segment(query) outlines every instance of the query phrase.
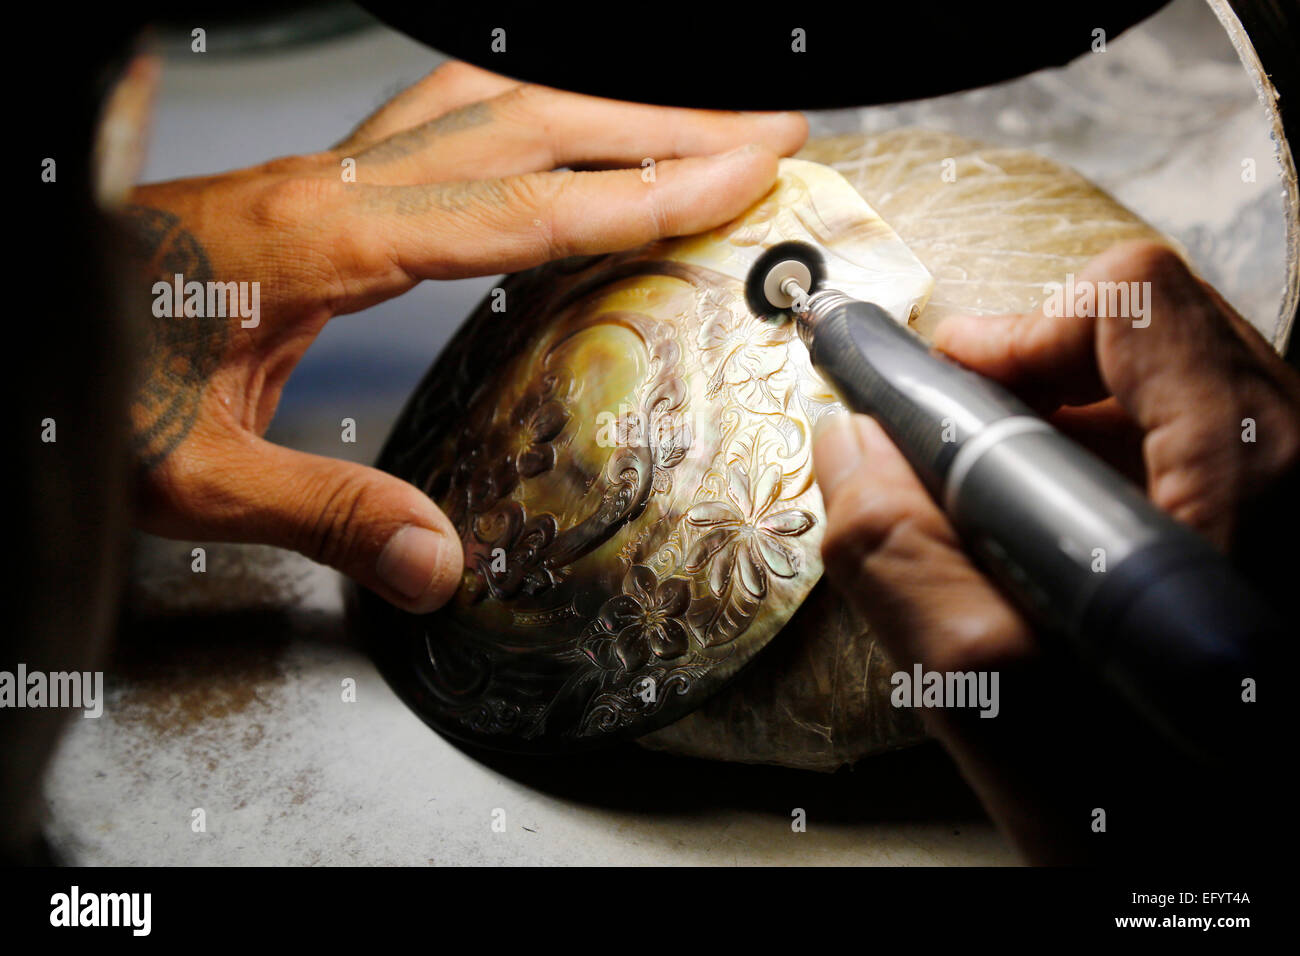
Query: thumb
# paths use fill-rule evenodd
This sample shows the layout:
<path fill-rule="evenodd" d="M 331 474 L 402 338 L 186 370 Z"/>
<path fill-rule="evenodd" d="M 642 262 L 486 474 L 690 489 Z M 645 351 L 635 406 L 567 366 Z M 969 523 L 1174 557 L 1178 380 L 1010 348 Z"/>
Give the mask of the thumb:
<path fill-rule="evenodd" d="M 204 504 L 205 529 L 215 537 L 285 547 L 336 569 L 398 606 L 414 613 L 429 613 L 446 603 L 456 591 L 463 568 L 463 549 L 453 525 L 431 500 L 412 485 L 386 473 L 359 464 L 295 451 L 256 438 L 223 452 L 221 490 Z"/>
<path fill-rule="evenodd" d="M 1042 308 L 1035 312 L 998 315 L 953 315 L 936 326 L 933 338 L 936 347 L 969 368 L 998 381 L 1015 391 L 1027 403 L 1047 413 L 1063 405 L 1087 405 L 1104 399 L 1108 394 L 1097 363 L 1095 320 L 1090 316 L 1050 315 Z"/>
<path fill-rule="evenodd" d="M 819 420 L 814 441 L 814 467 L 828 517 L 822 551 L 827 574 L 862 614 L 897 663 L 908 666 L 919 662 L 931 671 L 956 672 L 994 668 L 1033 655 L 1036 646 L 1028 625 L 964 554 L 955 531 L 881 427 L 867 416 L 838 414 Z"/>

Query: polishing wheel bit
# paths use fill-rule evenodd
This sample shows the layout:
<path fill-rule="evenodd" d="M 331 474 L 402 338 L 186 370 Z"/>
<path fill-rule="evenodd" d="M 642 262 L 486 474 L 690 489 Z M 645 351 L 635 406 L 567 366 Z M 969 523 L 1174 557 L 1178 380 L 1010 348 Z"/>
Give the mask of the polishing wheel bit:
<path fill-rule="evenodd" d="M 820 252 L 810 245 L 797 241 L 788 241 L 774 245 L 763 253 L 755 262 L 746 281 L 745 290 L 746 301 L 753 313 L 760 317 L 774 317 L 791 310 L 800 311 L 806 306 L 806 299 L 822 287 L 825 275 L 824 261 Z"/>

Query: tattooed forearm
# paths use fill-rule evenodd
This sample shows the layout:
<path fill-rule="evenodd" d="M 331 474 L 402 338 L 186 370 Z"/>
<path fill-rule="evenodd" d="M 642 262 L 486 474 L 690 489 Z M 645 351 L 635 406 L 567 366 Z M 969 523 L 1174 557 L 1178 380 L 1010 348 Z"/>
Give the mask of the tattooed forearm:
<path fill-rule="evenodd" d="M 425 148 L 438 138 L 447 134 L 484 125 L 492 120 L 492 106 L 487 102 L 473 103 L 393 136 L 361 152 L 357 158 L 374 162 L 386 162 L 404 157 Z"/>
<path fill-rule="evenodd" d="M 151 307 L 139 323 L 143 337 L 139 379 L 132 399 L 131 420 L 136 461 L 145 471 L 157 467 L 191 432 L 207 382 L 222 360 L 229 333 L 227 319 L 203 314 L 187 316 L 181 301 L 161 317 Z M 140 272 L 148 297 L 136 300 L 154 303 L 153 285 L 161 281 L 172 285 L 179 274 L 184 282 L 208 283 L 213 277 L 208 255 L 196 237 L 182 226 L 179 217 L 167 211 L 132 204 L 123 212 L 125 224 L 138 241 L 136 251 L 145 268 Z"/>

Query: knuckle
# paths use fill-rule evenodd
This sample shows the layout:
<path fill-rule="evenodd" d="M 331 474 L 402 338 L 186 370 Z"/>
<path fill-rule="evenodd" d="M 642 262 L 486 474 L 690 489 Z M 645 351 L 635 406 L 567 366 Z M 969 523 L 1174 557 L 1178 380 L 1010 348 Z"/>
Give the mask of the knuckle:
<path fill-rule="evenodd" d="M 1163 284 L 1182 283 L 1191 277 L 1182 259 L 1168 245 L 1148 239 L 1127 241 L 1113 246 L 1099 257 L 1097 270 L 1105 277 L 1121 278 Z"/>
<path fill-rule="evenodd" d="M 524 83 L 499 94 L 494 98 L 493 105 L 507 118 L 520 120 L 537 118 L 545 109 L 547 101 L 553 95 L 545 88 L 532 84 Z"/>
<path fill-rule="evenodd" d="M 561 258 L 569 254 L 564 232 L 558 225 L 560 217 L 559 211 L 576 182 L 577 173 L 570 170 L 531 174 L 516 177 L 503 181 L 508 192 L 504 207 L 526 221 L 523 225 L 534 231 L 543 259 Z"/>
<path fill-rule="evenodd" d="M 1193 490 L 1180 493 L 1172 484 L 1166 486 L 1168 490 L 1158 496 L 1162 508 L 1183 524 L 1203 533 L 1207 533 L 1221 522 L 1227 511 L 1220 502 Z"/>
<path fill-rule="evenodd" d="M 450 87 L 458 87 L 475 76 L 475 69 L 464 61 L 456 60 L 450 60 L 435 68 L 429 75 L 429 80 L 440 84 L 444 84 Z"/>
<path fill-rule="evenodd" d="M 1231 426 L 1231 416 L 1224 414 L 1220 404 L 1207 408 L 1197 408 L 1195 415 L 1181 415 L 1150 431 L 1144 436 L 1144 449 L 1147 460 L 1154 471 L 1168 471 L 1216 457 L 1225 446 L 1224 439 L 1229 435 L 1222 430 Z"/>
<path fill-rule="evenodd" d="M 299 522 L 300 536 L 294 548 L 315 561 L 334 567 L 340 567 L 354 551 L 363 531 L 361 517 L 365 495 L 365 483 L 352 478 L 345 478 L 331 483 L 314 496 L 305 496 L 312 504 Z"/>
<path fill-rule="evenodd" d="M 192 443 L 184 443 L 170 454 L 159 464 L 147 472 L 141 496 L 147 512 L 177 515 L 190 522 L 196 522 L 218 509 L 229 493 L 216 482 L 208 461 L 200 454 L 196 454 Z"/>
<path fill-rule="evenodd" d="M 1248 421 L 1254 422 L 1257 436 L 1253 443 L 1237 442 L 1243 455 L 1249 455 L 1255 479 L 1264 486 L 1280 477 L 1294 473 L 1300 465 L 1300 406 L 1273 382 L 1261 382 L 1254 388 L 1245 390 L 1237 404 L 1237 413 L 1229 425 L 1238 432 L 1246 427 Z"/>
<path fill-rule="evenodd" d="M 915 552 L 918 537 L 925 534 L 912 508 L 897 495 L 882 494 L 866 486 L 859 486 L 838 497 L 830 511 L 822 547 L 824 562 L 842 572 L 859 568 L 862 562 L 884 551 L 905 554 Z"/>
<path fill-rule="evenodd" d="M 1268 481 L 1300 472 L 1300 410 L 1287 410 L 1279 413 L 1280 420 L 1270 441 L 1265 443 L 1267 458 L 1264 464 L 1264 478 Z"/>
<path fill-rule="evenodd" d="M 328 152 L 315 154 L 293 155 L 274 158 L 265 162 L 261 167 L 261 171 L 279 176 L 291 177 L 310 174 L 314 170 L 329 156 Z"/>
<path fill-rule="evenodd" d="M 160 462 L 145 473 L 139 491 L 142 510 L 145 514 L 171 523 L 175 527 L 218 531 L 244 519 L 256 504 L 256 491 L 251 491 L 242 466 L 216 467 L 217 462 L 228 462 L 239 454 L 239 449 L 211 418 L 200 418 L 190 435 Z"/>
<path fill-rule="evenodd" d="M 1191 277 L 1182 259 L 1169 246 L 1153 241 L 1140 241 L 1130 248 L 1131 269 L 1140 276 L 1155 282 L 1162 281 L 1185 281 Z"/>
<path fill-rule="evenodd" d="M 1228 441 L 1211 441 L 1206 434 L 1188 427 L 1181 428 L 1168 426 L 1149 432 L 1144 442 L 1150 480 L 1150 495 L 1155 504 L 1182 522 L 1203 530 L 1215 524 L 1229 509 L 1239 484 L 1241 462 L 1232 452 L 1224 450 L 1231 447 Z"/>
<path fill-rule="evenodd" d="M 1011 356 L 1017 368 L 1031 369 L 1042 366 L 1045 360 L 1070 355 L 1074 349 L 1088 349 L 1092 347 L 1094 319 L 1085 313 L 1045 318 L 1035 313 L 1020 315 L 1010 326 L 1007 342 Z"/>
<path fill-rule="evenodd" d="M 294 291 L 325 304 L 333 313 L 349 296 L 348 276 L 369 274 L 376 266 L 374 237 L 364 229 L 340 229 L 337 198 L 341 187 L 326 178 L 290 175 L 264 187 L 250 204 L 249 209 L 253 229 L 271 239 L 266 258 L 287 280 L 294 279 Z"/>
<path fill-rule="evenodd" d="M 651 189 L 646 192 L 643 206 L 647 230 L 649 235 L 655 238 L 674 235 L 675 231 L 675 218 L 673 211 L 663 199 L 663 194 L 657 190 Z"/>
<path fill-rule="evenodd" d="M 941 641 L 937 641 L 928 654 L 930 668 L 945 673 L 961 673 L 994 669 L 1014 662 L 1024 655 L 1023 626 L 1001 604 L 990 604 L 970 613 L 951 615 L 945 624 L 945 632 Z"/>
<path fill-rule="evenodd" d="M 339 186 L 330 179 L 300 175 L 291 175 L 275 180 L 263 188 L 250 205 L 250 212 L 256 225 L 270 229 L 283 229 L 297 226 L 320 215 L 322 208 L 331 205 L 338 195 Z"/>
<path fill-rule="evenodd" d="M 502 194 L 498 198 L 503 208 L 511 209 L 526 214 L 536 213 L 551 208 L 563 188 L 560 184 L 563 177 L 532 173 L 501 180 L 499 184 Z"/>

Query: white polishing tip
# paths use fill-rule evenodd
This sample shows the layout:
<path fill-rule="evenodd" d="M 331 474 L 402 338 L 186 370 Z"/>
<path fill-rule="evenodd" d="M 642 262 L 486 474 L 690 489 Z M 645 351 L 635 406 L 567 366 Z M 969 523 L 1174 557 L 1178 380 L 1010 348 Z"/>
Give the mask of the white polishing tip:
<path fill-rule="evenodd" d="M 790 259 L 778 263 L 770 269 L 764 280 L 763 289 L 764 297 L 774 307 L 781 310 L 789 310 L 796 300 L 795 296 L 786 291 L 786 279 L 794 279 L 801 290 L 809 290 L 812 283 L 812 276 L 808 267 L 800 260 Z"/>

